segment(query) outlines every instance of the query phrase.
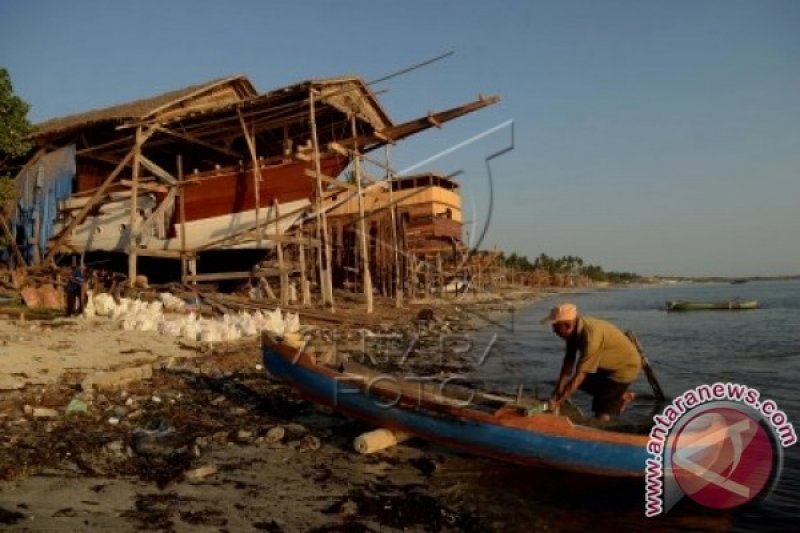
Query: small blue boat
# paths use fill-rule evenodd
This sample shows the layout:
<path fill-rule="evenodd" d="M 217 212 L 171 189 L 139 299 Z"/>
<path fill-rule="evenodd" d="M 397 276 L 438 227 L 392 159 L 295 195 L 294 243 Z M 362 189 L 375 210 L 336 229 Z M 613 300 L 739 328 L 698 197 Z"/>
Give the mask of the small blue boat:
<path fill-rule="evenodd" d="M 315 354 L 305 352 L 301 342 L 290 342 L 265 334 L 262 343 L 264 365 L 271 374 L 291 384 L 308 400 L 331 408 L 340 413 L 380 427 L 406 433 L 471 453 L 517 464 L 543 466 L 584 473 L 611 476 L 644 476 L 648 437 L 644 434 L 610 430 L 576 423 L 568 417 L 521 407 L 517 399 L 455 386 L 444 382 L 437 383 L 403 378 L 350 363 L 325 364 L 317 361 Z"/>

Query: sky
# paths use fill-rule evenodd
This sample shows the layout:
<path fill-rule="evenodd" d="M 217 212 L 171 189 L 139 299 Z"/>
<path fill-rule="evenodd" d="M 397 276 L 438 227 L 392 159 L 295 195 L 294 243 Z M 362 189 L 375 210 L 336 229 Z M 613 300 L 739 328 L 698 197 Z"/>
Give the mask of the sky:
<path fill-rule="evenodd" d="M 31 105 L 29 120 L 36 122 L 133 100 L 226 76 L 244 73 L 261 92 L 303 80 L 355 74 L 370 82 L 449 52 L 446 58 L 371 86 L 396 123 L 470 101 L 480 95 L 500 95 L 502 102 L 392 146 L 389 157 L 393 168 L 460 173 L 468 239 L 475 246 L 535 257 L 573 255 L 607 270 L 678 276 L 760 276 L 800 274 L 800 2 L 794 0 L 546 1 L 277 1 L 139 0 L 132 2 L 33 0 L 0 0 L 0 65 L 9 70 L 15 93 Z"/>

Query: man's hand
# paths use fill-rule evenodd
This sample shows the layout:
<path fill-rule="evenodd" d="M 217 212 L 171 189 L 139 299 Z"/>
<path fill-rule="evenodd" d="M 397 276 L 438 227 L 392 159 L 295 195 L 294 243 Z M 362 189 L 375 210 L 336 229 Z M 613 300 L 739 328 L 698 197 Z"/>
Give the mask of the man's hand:
<path fill-rule="evenodd" d="M 552 412 L 554 414 L 558 415 L 560 411 L 560 407 L 562 400 L 559 400 L 554 397 L 551 397 L 548 402 L 548 411 Z"/>

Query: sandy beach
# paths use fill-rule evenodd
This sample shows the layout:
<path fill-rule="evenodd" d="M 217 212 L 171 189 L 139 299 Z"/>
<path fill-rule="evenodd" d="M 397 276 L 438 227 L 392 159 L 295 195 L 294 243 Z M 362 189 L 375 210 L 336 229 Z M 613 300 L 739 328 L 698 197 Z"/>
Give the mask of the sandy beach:
<path fill-rule="evenodd" d="M 125 331 L 108 318 L 36 320 L 10 317 L 0 322 L 0 523 L 17 531 L 80 530 L 236 531 L 255 530 L 278 531 L 474 531 L 498 529 L 500 518 L 486 515 L 471 507 L 455 485 L 432 481 L 449 465 L 471 460 L 448 450 L 414 440 L 374 454 L 360 455 L 353 450 L 353 438 L 373 428 L 308 403 L 262 371 L 258 337 L 211 345 L 166 337 L 154 332 Z M 366 331 L 416 332 L 435 340 L 443 332 L 470 332 L 513 307 L 529 304 L 542 294 L 535 291 L 507 292 L 501 295 L 447 301 L 427 300 L 396 310 L 391 302 L 381 302 L 373 315 L 364 318 L 358 303 L 343 303 L 337 311 L 340 323 L 334 326 L 319 320 L 313 332 L 317 343 L 338 342 L 337 350 L 359 350 Z M 423 309 L 431 320 L 416 320 Z M 424 369 L 427 361 L 410 361 Z"/>

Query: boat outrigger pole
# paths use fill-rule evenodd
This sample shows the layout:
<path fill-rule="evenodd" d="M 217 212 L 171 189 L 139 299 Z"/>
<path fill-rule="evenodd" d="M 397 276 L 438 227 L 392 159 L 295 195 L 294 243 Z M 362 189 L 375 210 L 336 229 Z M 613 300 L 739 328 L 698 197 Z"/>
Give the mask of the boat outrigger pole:
<path fill-rule="evenodd" d="M 634 333 L 630 330 L 626 330 L 625 334 L 636 348 L 640 355 L 642 360 L 642 367 L 649 383 L 654 393 L 655 399 L 660 403 L 665 402 L 666 398 L 665 394 L 658 381 L 640 342 Z"/>

